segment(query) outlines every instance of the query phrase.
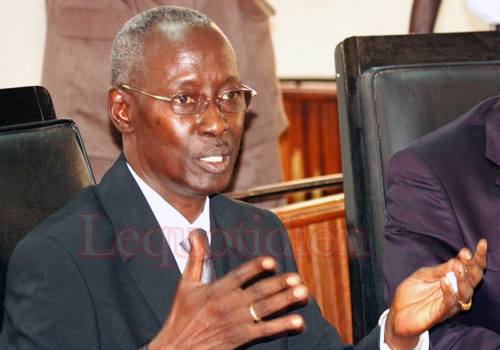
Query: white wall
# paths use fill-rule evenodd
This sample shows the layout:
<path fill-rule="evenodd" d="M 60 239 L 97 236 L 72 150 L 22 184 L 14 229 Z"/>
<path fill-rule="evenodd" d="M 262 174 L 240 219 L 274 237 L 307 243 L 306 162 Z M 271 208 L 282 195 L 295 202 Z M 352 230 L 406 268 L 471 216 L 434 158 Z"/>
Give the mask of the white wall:
<path fill-rule="evenodd" d="M 364 35 L 406 34 L 408 30 L 412 0 L 267 0 L 275 7 L 277 14 L 271 21 L 277 59 L 278 75 L 283 78 L 302 78 L 306 77 L 321 78 L 334 78 L 334 48 L 341 41 L 348 36 Z M 0 88 L 40 84 L 45 31 L 45 0 L 0 0 Z M 449 32 L 489 30 L 489 26 L 479 20 L 467 10 L 464 0 L 443 0 L 436 26 L 436 32 Z"/>
<path fill-rule="evenodd" d="M 268 0 L 275 8 L 277 13 L 272 22 L 272 27 L 277 63 L 278 74 L 281 78 L 286 77 L 310 77 L 333 78 L 335 74 L 334 61 L 334 50 L 336 45 L 349 36 L 407 34 L 413 0 Z M 442 0 L 435 27 L 435 32 L 453 32 L 490 30 L 489 25 L 481 21 L 468 11 L 464 0 Z"/>
<path fill-rule="evenodd" d="M 45 36 L 45 28 L 46 24 L 45 15 L 45 0 L 0 0 L 0 88 L 32 85 L 36 85 L 40 84 Z"/>

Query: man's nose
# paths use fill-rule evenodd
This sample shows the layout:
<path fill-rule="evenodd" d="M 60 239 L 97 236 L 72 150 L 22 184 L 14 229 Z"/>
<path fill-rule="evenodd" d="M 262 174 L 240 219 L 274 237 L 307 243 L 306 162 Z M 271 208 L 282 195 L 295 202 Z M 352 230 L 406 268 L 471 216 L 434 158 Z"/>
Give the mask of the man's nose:
<path fill-rule="evenodd" d="M 199 117 L 199 132 L 202 136 L 206 135 L 221 136 L 229 129 L 229 124 L 227 120 L 227 116 L 225 114 L 220 108 L 217 103 L 215 99 L 207 99 L 207 104 L 204 110 Z"/>

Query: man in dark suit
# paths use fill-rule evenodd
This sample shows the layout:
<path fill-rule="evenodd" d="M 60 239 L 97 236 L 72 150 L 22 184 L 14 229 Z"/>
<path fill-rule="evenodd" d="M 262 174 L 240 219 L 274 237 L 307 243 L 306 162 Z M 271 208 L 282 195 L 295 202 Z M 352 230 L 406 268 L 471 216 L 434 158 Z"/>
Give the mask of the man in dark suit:
<path fill-rule="evenodd" d="M 438 264 L 456 255 L 463 246 L 473 248 L 484 237 L 488 242 L 488 267 L 483 280 L 476 290 L 471 311 L 460 314 L 431 330 L 431 339 L 435 349 L 500 349 L 500 318 L 497 313 L 500 308 L 500 296 L 498 292 L 500 287 L 500 232 L 500 98 L 496 97 L 483 102 L 455 121 L 420 139 L 404 150 L 395 154 L 388 165 L 387 176 L 387 220 L 385 232 L 387 243 L 385 255 L 385 273 L 388 290 L 388 303 L 392 298 L 398 284 L 419 267 Z"/>
<path fill-rule="evenodd" d="M 118 34 L 112 49 L 113 87 L 109 89 L 108 106 L 111 120 L 123 137 L 123 153 L 98 185 L 83 190 L 75 200 L 39 226 L 16 247 L 9 266 L 4 323 L 0 343 L 1 349 L 136 349 L 142 346 L 150 349 L 232 349 L 242 347 L 256 349 L 345 349 L 351 346 L 341 344 L 337 332 L 323 319 L 314 299 L 307 303 L 308 293 L 297 274 L 289 239 L 279 219 L 270 212 L 217 195 L 229 183 L 243 130 L 244 112 L 255 92 L 242 84 L 234 51 L 225 35 L 203 14 L 183 8 L 160 7 L 133 17 Z M 480 280 L 485 263 L 485 248 L 479 245 L 475 257 L 465 258 L 471 252 L 465 248 L 458 257 L 439 266 L 419 270 L 403 283 L 386 317 L 359 348 L 374 349 L 384 342 L 398 349 L 427 348 L 426 337 L 421 335 L 426 329 L 458 312 L 457 300 L 467 303 Z M 203 284 L 206 274 L 211 260 L 218 280 Z M 458 293 L 454 292 L 446 275 L 451 270 L 458 278 Z M 211 252 L 206 249 L 200 229 L 209 233 Z M 192 248 L 179 248 L 187 236 Z"/>

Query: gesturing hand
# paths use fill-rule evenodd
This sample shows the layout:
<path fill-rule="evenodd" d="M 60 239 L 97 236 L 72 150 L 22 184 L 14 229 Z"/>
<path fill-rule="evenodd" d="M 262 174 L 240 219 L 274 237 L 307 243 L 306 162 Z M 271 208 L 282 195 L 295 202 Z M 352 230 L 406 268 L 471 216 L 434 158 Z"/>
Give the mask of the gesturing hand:
<path fill-rule="evenodd" d="M 443 264 L 437 266 L 420 268 L 400 284 L 395 294 L 387 319 L 385 331 L 385 341 L 393 350 L 400 349 L 410 349 L 415 346 L 420 335 L 437 323 L 451 317 L 460 311 L 459 302 L 466 303 L 470 301 L 473 294 L 473 290 L 481 280 L 486 266 L 486 251 L 487 247 L 486 240 L 482 239 L 478 242 L 474 256 L 467 248 L 463 248 L 456 257 Z M 446 274 L 452 270 L 457 278 L 458 291 L 455 293 Z"/>
<path fill-rule="evenodd" d="M 240 266 L 212 284 L 204 284 L 199 281 L 203 264 L 204 252 L 203 239 L 194 231 L 190 236 L 191 249 L 185 270 L 178 284 L 176 293 L 169 316 L 159 333 L 148 345 L 148 350 L 161 349 L 232 349 L 256 339 L 267 337 L 285 335 L 289 332 L 301 332 L 305 321 L 298 315 L 288 315 L 259 322 L 256 321 L 285 309 L 302 307 L 307 301 L 308 291 L 297 274 L 290 273 L 261 279 L 242 290 L 242 286 L 263 273 L 275 272 L 276 262 L 270 257 L 261 257 Z M 254 315 L 250 311 L 252 306 Z"/>

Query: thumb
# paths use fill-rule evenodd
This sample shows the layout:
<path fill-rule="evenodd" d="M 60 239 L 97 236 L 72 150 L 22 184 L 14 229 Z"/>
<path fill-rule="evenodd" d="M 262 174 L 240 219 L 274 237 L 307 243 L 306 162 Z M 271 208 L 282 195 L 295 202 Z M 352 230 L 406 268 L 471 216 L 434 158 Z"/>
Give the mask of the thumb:
<path fill-rule="evenodd" d="M 183 273 L 183 278 L 187 278 L 196 282 L 200 281 L 204 258 L 204 253 L 205 249 L 204 244 L 204 237 L 200 233 L 194 230 L 189 233 L 189 240 L 191 248 L 189 254 L 188 260 L 185 269 Z"/>

